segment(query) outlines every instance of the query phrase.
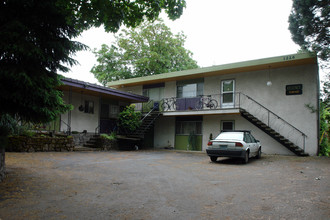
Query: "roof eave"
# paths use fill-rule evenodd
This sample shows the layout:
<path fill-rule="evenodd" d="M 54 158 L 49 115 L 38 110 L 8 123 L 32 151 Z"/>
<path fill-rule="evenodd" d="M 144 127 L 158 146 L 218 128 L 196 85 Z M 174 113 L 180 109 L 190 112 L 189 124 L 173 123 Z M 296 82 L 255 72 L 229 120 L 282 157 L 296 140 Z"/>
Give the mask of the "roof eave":
<path fill-rule="evenodd" d="M 91 91 L 102 94 L 112 96 L 120 97 L 120 98 L 138 102 L 146 102 L 150 99 L 147 97 L 143 96 L 118 90 L 101 86 L 77 80 L 66 78 L 61 79 L 61 80 L 65 86 L 68 86 L 78 88 L 89 91 Z"/>
<path fill-rule="evenodd" d="M 133 86 L 149 84 L 171 81 L 186 79 L 190 79 L 211 76 L 215 75 L 230 74 L 260 70 L 272 68 L 276 68 L 306 64 L 317 64 L 317 58 L 315 55 L 308 53 L 302 53 L 300 54 L 293 54 L 261 59 L 240 62 L 221 65 L 201 68 L 182 71 L 167 73 L 160 74 L 149 76 L 116 81 L 107 83 L 109 84 L 106 85 L 113 88 L 117 88 Z"/>

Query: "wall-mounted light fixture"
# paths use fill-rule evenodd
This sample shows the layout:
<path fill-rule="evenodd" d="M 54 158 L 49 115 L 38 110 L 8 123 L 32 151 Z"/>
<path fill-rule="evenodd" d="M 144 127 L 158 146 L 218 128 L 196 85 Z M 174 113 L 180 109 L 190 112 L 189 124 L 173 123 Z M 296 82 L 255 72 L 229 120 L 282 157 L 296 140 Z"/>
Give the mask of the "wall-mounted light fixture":
<path fill-rule="evenodd" d="M 270 77 L 270 70 L 271 66 L 268 66 L 268 80 L 266 84 L 268 86 L 272 86 L 272 83 Z"/>

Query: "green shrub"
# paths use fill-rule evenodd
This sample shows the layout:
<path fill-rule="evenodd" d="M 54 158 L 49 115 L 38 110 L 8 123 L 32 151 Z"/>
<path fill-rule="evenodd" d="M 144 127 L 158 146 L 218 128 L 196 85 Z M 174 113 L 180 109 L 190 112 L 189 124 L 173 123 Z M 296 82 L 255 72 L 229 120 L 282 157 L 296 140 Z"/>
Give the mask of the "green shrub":
<path fill-rule="evenodd" d="M 19 126 L 16 120 L 9 115 L 8 114 L 4 114 L 0 116 L 0 136 L 8 136 L 8 135 L 17 133 L 18 129 L 19 131 Z"/>
<path fill-rule="evenodd" d="M 106 134 L 101 134 L 100 137 L 105 139 L 112 140 L 116 140 L 116 133 L 114 132 L 113 131 L 110 135 Z"/>
<path fill-rule="evenodd" d="M 119 126 L 120 128 L 130 132 L 132 132 L 139 128 L 141 125 L 141 112 L 136 112 L 135 109 L 135 105 L 133 104 L 131 105 L 126 107 L 119 115 Z"/>

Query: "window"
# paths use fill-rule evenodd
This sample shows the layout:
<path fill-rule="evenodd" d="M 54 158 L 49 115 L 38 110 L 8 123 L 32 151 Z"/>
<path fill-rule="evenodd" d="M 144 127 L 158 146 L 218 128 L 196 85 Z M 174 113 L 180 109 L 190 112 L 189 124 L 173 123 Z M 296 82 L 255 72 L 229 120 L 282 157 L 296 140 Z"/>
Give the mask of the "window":
<path fill-rule="evenodd" d="M 164 91 L 165 83 L 159 83 L 157 84 L 143 85 L 143 95 L 148 97 L 151 99 L 149 100 L 157 101 L 161 101 L 164 97 Z"/>
<path fill-rule="evenodd" d="M 233 107 L 234 103 L 234 99 L 235 85 L 235 81 L 233 80 L 225 80 L 221 82 L 222 88 L 221 87 L 222 101 L 222 107 Z"/>
<path fill-rule="evenodd" d="M 164 97 L 164 87 L 159 87 L 161 88 L 155 88 L 143 89 L 143 95 L 149 97 L 151 101 L 152 100 L 155 101 L 159 101 L 163 99 Z"/>
<path fill-rule="evenodd" d="M 234 125 L 234 121 L 221 121 L 221 130 L 233 130 L 235 129 Z"/>
<path fill-rule="evenodd" d="M 195 79 L 197 80 L 192 80 L 178 81 L 177 84 L 177 98 L 183 98 L 196 97 L 202 95 L 203 95 L 203 83 L 204 85 L 203 79 Z"/>
<path fill-rule="evenodd" d="M 202 135 L 202 121 L 204 119 L 200 116 L 184 116 L 182 117 L 176 117 L 176 134 L 179 135 L 189 135 L 192 133 L 198 135 Z"/>
<path fill-rule="evenodd" d="M 85 106 L 84 111 L 85 113 L 94 114 L 94 102 L 92 101 L 85 101 Z"/>
<path fill-rule="evenodd" d="M 109 116 L 111 118 L 117 118 L 119 113 L 119 106 L 115 105 L 110 105 L 110 109 Z"/>
<path fill-rule="evenodd" d="M 255 143 L 257 142 L 255 138 L 250 134 L 249 135 L 250 137 L 252 142 Z"/>
<path fill-rule="evenodd" d="M 247 143 L 252 143 L 251 136 L 247 133 L 245 133 L 244 136 L 244 141 Z"/>
<path fill-rule="evenodd" d="M 202 133 L 202 122 L 200 121 L 177 121 L 176 126 L 176 134 L 183 135 L 189 135 L 192 133 L 197 135 L 201 135 Z"/>
<path fill-rule="evenodd" d="M 118 105 L 106 104 L 102 104 L 101 107 L 101 118 L 117 118 L 119 113 L 119 107 Z"/>

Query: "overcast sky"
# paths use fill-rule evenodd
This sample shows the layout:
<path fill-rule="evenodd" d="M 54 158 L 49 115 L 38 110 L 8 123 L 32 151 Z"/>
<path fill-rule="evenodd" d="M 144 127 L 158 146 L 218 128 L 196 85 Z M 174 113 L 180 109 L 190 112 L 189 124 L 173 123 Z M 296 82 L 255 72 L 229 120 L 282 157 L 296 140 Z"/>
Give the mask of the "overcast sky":
<path fill-rule="evenodd" d="M 193 57 L 197 62 L 199 66 L 203 67 L 276 56 L 296 53 L 300 47 L 291 40 L 290 33 L 288 29 L 288 18 L 292 5 L 292 0 L 237 0 L 233 1 L 217 0 L 186 0 L 187 6 L 180 18 L 174 21 L 170 21 L 165 14 L 161 15 L 174 34 L 182 30 L 187 37 L 185 47 L 193 53 Z M 90 70 L 96 63 L 96 59 L 94 55 L 90 50 L 76 53 L 75 59 L 81 64 L 71 68 L 71 72 L 65 74 L 66 77 L 77 79 L 93 83 L 97 82 Z M 77 40 L 87 45 L 92 49 L 96 48 L 100 49 L 102 44 L 106 44 L 110 45 L 114 39 L 114 35 L 110 33 L 106 33 L 102 28 L 93 28 L 83 33 Z"/>

